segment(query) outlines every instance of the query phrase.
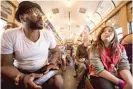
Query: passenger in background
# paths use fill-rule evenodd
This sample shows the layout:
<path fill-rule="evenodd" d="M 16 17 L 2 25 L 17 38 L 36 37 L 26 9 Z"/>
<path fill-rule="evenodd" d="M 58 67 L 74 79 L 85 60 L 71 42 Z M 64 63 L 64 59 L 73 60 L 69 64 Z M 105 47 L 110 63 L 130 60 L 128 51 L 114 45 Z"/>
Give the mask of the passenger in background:
<path fill-rule="evenodd" d="M 63 80 L 60 74 L 55 75 L 41 86 L 34 83 L 34 80 L 41 77 L 44 74 L 48 73 L 49 71 L 54 69 L 57 70 L 59 69 L 56 63 L 58 59 L 59 54 L 59 50 L 56 46 L 56 43 L 55 38 L 52 32 L 48 31 L 42 31 L 43 27 L 43 23 L 42 18 L 43 13 L 40 6 L 38 4 L 28 1 L 24 1 L 19 4 L 19 5 L 15 15 L 16 20 L 22 23 L 22 27 L 6 30 L 3 34 L 1 52 L 1 56 L 2 64 L 1 71 L 3 80 L 5 84 L 4 88 L 2 83 L 2 89 L 42 89 L 40 88 L 46 89 L 51 86 L 54 86 L 54 88 L 59 89 L 64 89 L 63 86 Z M 50 48 L 52 56 L 51 58 L 49 63 L 48 61 L 48 52 Z M 14 60 L 15 57 L 15 62 Z"/>
<path fill-rule="evenodd" d="M 88 45 L 84 43 L 83 43 L 79 45 L 78 46 L 76 52 L 76 58 L 75 56 L 76 60 L 75 58 L 76 67 L 77 81 L 77 86 L 83 78 L 84 72 L 85 74 L 86 66 L 87 63 L 86 63 L 88 59 L 88 55 L 87 51 Z"/>
<path fill-rule="evenodd" d="M 132 78 L 131 74 L 129 70 L 130 69 L 129 62 L 128 63 L 126 52 L 123 46 L 118 43 L 117 35 L 113 27 L 107 26 L 102 29 L 101 30 L 98 35 L 97 40 L 93 45 L 90 50 L 89 57 L 90 55 L 89 60 L 90 60 L 89 69 L 90 81 L 94 89 L 115 89 L 115 85 L 116 85 L 121 89 L 132 89 Z M 116 77 L 116 74 L 120 76 Z"/>
<path fill-rule="evenodd" d="M 64 66 L 62 67 L 66 67 L 64 69 L 67 67 L 65 66 L 70 66 L 74 69 L 75 69 L 75 65 L 73 57 L 71 55 L 71 51 L 69 50 L 67 50 L 65 55 L 62 55 L 62 60 L 64 61 L 63 64 Z M 76 74 L 77 73 L 74 73 L 74 77 Z"/>
<path fill-rule="evenodd" d="M 120 42 L 125 48 L 126 52 L 128 57 L 129 63 L 132 63 L 132 40 L 133 34 L 127 34 L 129 35 L 125 35 Z"/>
<path fill-rule="evenodd" d="M 72 66 L 75 70 L 74 60 L 71 55 L 71 51 L 69 50 L 67 50 L 66 55 L 66 65 L 68 66 Z"/>
<path fill-rule="evenodd" d="M 59 58 L 59 60 L 57 62 L 60 68 L 64 71 L 66 70 L 66 61 L 65 57 L 66 59 L 66 54 L 65 47 L 61 45 L 62 46 L 58 46 L 60 49 L 59 55 L 60 53 Z"/>
<path fill-rule="evenodd" d="M 81 45 L 82 43 L 82 41 L 80 40 L 77 41 L 77 46 Z"/>
<path fill-rule="evenodd" d="M 71 43 L 72 44 L 67 44 L 66 50 L 68 50 L 66 51 L 70 50 L 70 55 L 72 56 L 74 55 L 72 55 L 74 51 L 73 44 Z"/>
<path fill-rule="evenodd" d="M 130 70 L 132 74 L 132 40 L 133 34 L 128 34 L 126 35 L 122 38 L 120 42 L 125 48 L 128 58 L 130 65 L 131 69 Z"/>
<path fill-rule="evenodd" d="M 66 48 L 63 44 L 61 47 L 61 54 L 66 54 Z"/>

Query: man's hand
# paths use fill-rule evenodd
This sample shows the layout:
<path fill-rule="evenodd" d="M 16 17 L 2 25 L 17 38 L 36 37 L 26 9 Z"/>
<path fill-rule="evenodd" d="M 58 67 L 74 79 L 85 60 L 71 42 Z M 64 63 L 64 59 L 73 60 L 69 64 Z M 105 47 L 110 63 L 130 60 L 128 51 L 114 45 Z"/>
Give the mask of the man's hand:
<path fill-rule="evenodd" d="M 60 69 L 59 68 L 59 67 L 53 64 L 49 64 L 51 65 L 48 65 L 45 72 L 44 73 L 44 74 L 48 73 L 51 69 L 56 70 Z"/>
<path fill-rule="evenodd" d="M 31 73 L 33 74 L 26 75 L 23 77 L 23 81 L 25 88 L 38 89 L 42 89 L 42 87 L 38 85 L 37 86 L 34 82 L 34 79 L 39 78 L 44 74 L 39 74 Z"/>

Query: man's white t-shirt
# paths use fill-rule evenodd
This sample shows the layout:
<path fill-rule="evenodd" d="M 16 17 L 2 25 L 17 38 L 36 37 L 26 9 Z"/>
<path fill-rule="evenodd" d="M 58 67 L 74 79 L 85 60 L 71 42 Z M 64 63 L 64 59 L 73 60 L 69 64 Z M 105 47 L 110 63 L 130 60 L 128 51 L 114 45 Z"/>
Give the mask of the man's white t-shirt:
<path fill-rule="evenodd" d="M 56 43 L 55 38 L 52 32 L 48 31 L 44 30 L 46 31 L 39 30 L 40 32 L 40 38 L 35 42 L 32 41 L 27 38 L 24 33 L 23 29 L 19 27 L 19 28 L 10 29 L 5 31 L 3 34 L 1 50 L 1 54 L 10 54 L 15 53 L 15 59 L 14 63 L 16 67 L 20 69 L 30 71 L 28 72 L 33 72 L 38 70 L 44 66 L 45 66 L 48 61 L 48 50 L 51 49 L 55 48 L 56 47 Z"/>

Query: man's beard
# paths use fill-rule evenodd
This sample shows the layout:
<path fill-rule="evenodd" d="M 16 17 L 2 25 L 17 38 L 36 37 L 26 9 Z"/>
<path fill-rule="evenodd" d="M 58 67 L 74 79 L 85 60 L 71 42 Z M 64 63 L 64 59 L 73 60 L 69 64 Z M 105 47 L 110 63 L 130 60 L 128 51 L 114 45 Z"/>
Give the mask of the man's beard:
<path fill-rule="evenodd" d="M 28 25 L 30 26 L 28 27 L 34 30 L 42 30 L 43 28 L 44 27 L 39 24 L 39 21 L 35 21 L 37 22 L 30 22 Z"/>

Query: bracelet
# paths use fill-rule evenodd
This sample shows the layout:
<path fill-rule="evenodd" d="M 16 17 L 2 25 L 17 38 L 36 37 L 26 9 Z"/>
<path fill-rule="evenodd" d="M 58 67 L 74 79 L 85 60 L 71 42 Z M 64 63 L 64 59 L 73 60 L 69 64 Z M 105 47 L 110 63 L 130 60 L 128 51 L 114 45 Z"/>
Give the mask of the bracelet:
<path fill-rule="evenodd" d="M 120 88 L 120 89 L 124 89 L 122 88 L 126 85 L 125 81 L 124 81 L 120 79 L 118 85 Z"/>
<path fill-rule="evenodd" d="M 21 74 L 23 73 L 19 73 L 15 78 L 14 80 L 15 84 L 15 85 L 19 85 L 20 78 L 25 75 Z"/>

